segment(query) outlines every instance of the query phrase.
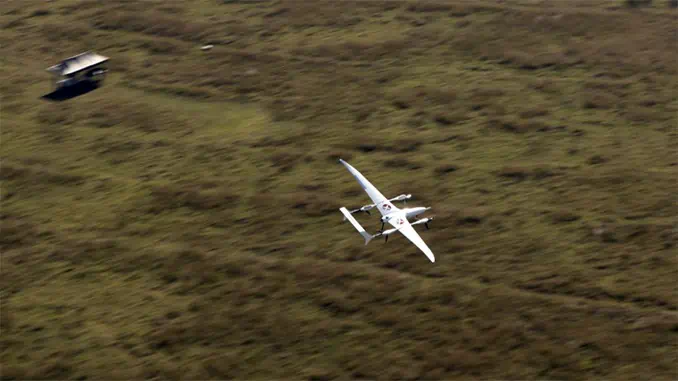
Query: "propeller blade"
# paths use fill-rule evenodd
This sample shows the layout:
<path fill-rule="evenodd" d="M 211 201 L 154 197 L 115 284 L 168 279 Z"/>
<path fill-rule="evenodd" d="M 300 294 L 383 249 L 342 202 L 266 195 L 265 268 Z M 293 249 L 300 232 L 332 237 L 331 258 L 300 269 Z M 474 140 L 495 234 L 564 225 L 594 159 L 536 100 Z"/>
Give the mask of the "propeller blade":
<path fill-rule="evenodd" d="M 428 223 L 425 223 L 425 226 L 428 231 L 429 229 L 429 227 Z"/>
<path fill-rule="evenodd" d="M 385 235 L 385 242 L 389 241 L 388 240 L 388 236 L 390 235 Z"/>
<path fill-rule="evenodd" d="M 372 214 L 368 211 L 370 210 L 365 210 L 365 212 L 369 215 L 370 215 Z"/>
<path fill-rule="evenodd" d="M 385 223 L 383 221 L 381 227 L 380 231 L 383 232 Z"/>

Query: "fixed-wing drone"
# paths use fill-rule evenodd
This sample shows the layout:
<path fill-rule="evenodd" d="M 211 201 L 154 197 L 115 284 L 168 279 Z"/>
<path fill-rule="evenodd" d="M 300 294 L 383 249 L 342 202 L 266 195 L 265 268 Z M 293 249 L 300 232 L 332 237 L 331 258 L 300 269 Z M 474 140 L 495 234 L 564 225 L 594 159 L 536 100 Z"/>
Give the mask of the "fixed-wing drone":
<path fill-rule="evenodd" d="M 428 224 L 434 217 L 424 218 L 411 223 L 407 220 L 410 218 L 416 218 L 421 214 L 432 208 L 424 207 L 407 208 L 401 209 L 392 204 L 392 201 L 405 201 L 411 198 L 411 194 L 403 194 L 391 199 L 386 199 L 360 172 L 340 158 L 339 160 L 357 180 L 374 203 L 351 211 L 344 207 L 340 208 L 340 210 L 344 216 L 344 220 L 348 219 L 360 234 L 364 237 L 366 246 L 374 237 L 384 236 L 387 242 L 388 236 L 396 232 L 400 232 L 418 247 L 433 262 L 435 262 L 435 257 L 431 251 L 412 226 L 424 224 L 428 230 Z M 381 214 L 381 229 L 377 234 L 371 235 L 359 224 L 352 214 L 359 212 L 363 212 L 370 214 L 368 211 L 376 207 Z M 386 221 L 395 228 L 384 231 L 384 226 Z"/>

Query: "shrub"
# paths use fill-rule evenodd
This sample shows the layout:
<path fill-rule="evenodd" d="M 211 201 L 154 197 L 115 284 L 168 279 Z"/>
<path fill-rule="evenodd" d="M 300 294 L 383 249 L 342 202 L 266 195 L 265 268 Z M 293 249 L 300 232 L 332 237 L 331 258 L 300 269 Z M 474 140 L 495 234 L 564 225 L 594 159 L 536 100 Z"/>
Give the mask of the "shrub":
<path fill-rule="evenodd" d="M 652 0 L 624 0 L 625 5 L 628 7 L 635 8 L 643 6 L 651 6 L 652 4 Z"/>
<path fill-rule="evenodd" d="M 578 220 L 582 217 L 577 214 L 571 211 L 567 210 L 558 210 L 553 213 L 551 217 L 554 223 L 564 223 L 573 222 Z"/>
<path fill-rule="evenodd" d="M 454 172 L 456 172 L 460 168 L 456 165 L 449 164 L 445 165 L 441 165 L 435 168 L 434 173 L 439 176 L 441 176 Z"/>
<path fill-rule="evenodd" d="M 549 109 L 544 106 L 537 106 L 539 107 L 534 107 L 520 112 L 520 117 L 526 119 L 537 118 L 535 117 L 545 116 L 549 114 Z"/>
<path fill-rule="evenodd" d="M 610 109 L 615 107 L 618 102 L 618 98 L 611 94 L 598 91 L 600 92 L 589 93 L 587 92 L 583 97 L 582 103 L 582 107 L 586 109 Z"/>
<path fill-rule="evenodd" d="M 51 14 L 51 11 L 50 11 L 46 9 L 39 9 L 34 11 L 27 17 L 42 17 L 47 16 Z"/>
<path fill-rule="evenodd" d="M 524 133 L 538 131 L 543 132 L 549 130 L 549 127 L 540 121 L 521 120 L 514 118 L 501 117 L 503 118 L 492 118 L 488 120 L 487 125 L 490 129 L 495 129 L 515 133 Z"/>
<path fill-rule="evenodd" d="M 530 174 L 530 169 L 522 167 L 510 166 L 506 166 L 501 169 L 497 174 L 501 177 L 509 178 L 517 180 L 522 180 L 527 179 Z"/>
<path fill-rule="evenodd" d="M 407 6 L 407 11 L 412 12 L 422 13 L 427 12 L 447 12 L 451 11 L 455 9 L 454 5 L 450 4 L 439 3 L 433 2 L 424 1 L 422 2 L 412 3 Z"/>

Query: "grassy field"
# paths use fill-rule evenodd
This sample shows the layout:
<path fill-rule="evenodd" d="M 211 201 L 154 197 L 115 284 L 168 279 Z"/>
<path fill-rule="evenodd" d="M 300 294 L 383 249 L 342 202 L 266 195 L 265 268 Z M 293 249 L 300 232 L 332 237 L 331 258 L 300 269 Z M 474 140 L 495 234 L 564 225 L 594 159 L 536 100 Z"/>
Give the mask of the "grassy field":
<path fill-rule="evenodd" d="M 657 0 L 652 6 L 628 10 L 622 1 L 317 1 L 5 0 L 0 12 L 2 181 L 1 379 L 428 379 L 675 380 L 678 372 L 678 201 L 678 11 Z M 366 245 L 337 209 L 370 203 L 367 196 L 338 160 L 340 156 L 356 167 L 388 197 L 412 192 L 411 205 L 431 206 L 436 221 L 420 234 L 437 256 L 435 265 L 401 235 Z M 47 67 L 87 49 L 111 57 L 110 74 L 102 88 L 60 103 L 40 98 L 52 89 Z M 356 216 L 371 233 L 380 227 L 376 216 Z"/>

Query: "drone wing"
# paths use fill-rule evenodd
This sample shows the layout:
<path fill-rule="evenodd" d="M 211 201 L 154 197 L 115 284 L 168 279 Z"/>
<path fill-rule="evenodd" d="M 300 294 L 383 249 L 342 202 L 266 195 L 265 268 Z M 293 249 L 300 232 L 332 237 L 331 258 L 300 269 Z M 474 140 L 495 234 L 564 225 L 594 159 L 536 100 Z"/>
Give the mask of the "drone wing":
<path fill-rule="evenodd" d="M 357 180 L 376 206 L 382 216 L 400 210 L 381 194 L 378 189 L 371 184 L 359 171 L 340 158 L 339 160 Z"/>
<path fill-rule="evenodd" d="M 435 258 L 432 252 L 423 240 L 412 226 L 404 215 L 393 218 L 391 218 L 388 222 L 413 243 L 428 257 L 431 262 L 435 262 Z"/>

